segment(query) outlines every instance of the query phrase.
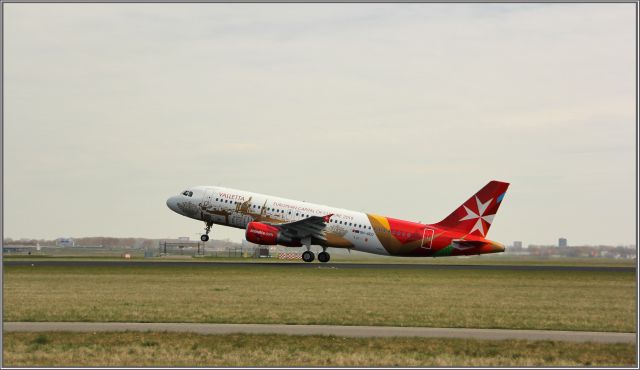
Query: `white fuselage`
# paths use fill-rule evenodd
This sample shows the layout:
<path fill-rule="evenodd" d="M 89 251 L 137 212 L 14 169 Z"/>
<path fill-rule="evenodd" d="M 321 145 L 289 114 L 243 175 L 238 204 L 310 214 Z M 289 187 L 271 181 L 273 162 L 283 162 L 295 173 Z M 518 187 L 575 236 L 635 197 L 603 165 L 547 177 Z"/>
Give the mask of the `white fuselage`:
<path fill-rule="evenodd" d="M 498 253 L 504 251 L 504 245 L 487 239 L 486 235 L 509 185 L 504 182 L 492 180 L 441 221 L 433 224 L 425 224 L 374 214 L 354 211 L 239 190 L 213 186 L 196 186 L 168 199 L 167 206 L 172 210 L 182 215 L 205 222 L 205 232 L 200 239 L 206 243 L 211 226 L 215 224 L 245 229 L 245 237 L 248 241 L 264 245 L 281 245 L 293 247 L 319 245 L 324 249 L 318 256 L 319 262 L 328 262 L 329 258 L 325 248 L 347 248 L 375 254 L 411 257 L 438 257 Z M 301 255 L 305 262 L 313 261 L 313 254 L 308 250 Z"/>
<path fill-rule="evenodd" d="M 254 220 L 249 214 L 259 214 L 274 223 L 286 223 L 304 219 L 313 216 L 324 216 L 332 214 L 326 231 L 338 234 L 353 244 L 353 249 L 365 252 L 384 255 L 389 254 L 382 245 L 372 229 L 372 225 L 365 213 L 277 197 L 256 193 L 220 187 L 206 186 L 198 186 L 191 189 L 191 196 L 182 194 L 179 199 L 175 199 L 175 205 L 168 204 L 171 209 L 188 217 L 216 224 L 243 229 Z M 204 207 L 212 211 L 205 213 L 201 211 Z"/>

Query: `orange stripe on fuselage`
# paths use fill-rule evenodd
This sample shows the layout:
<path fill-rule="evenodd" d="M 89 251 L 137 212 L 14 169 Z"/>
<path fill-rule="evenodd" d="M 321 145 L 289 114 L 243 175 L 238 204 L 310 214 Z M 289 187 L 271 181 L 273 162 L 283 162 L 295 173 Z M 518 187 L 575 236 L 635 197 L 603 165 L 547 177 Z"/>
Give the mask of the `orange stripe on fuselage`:
<path fill-rule="evenodd" d="M 377 237 L 387 252 L 391 255 L 412 255 L 416 249 L 421 247 L 423 234 L 423 231 L 426 225 L 372 214 L 366 214 L 369 220 Z"/>

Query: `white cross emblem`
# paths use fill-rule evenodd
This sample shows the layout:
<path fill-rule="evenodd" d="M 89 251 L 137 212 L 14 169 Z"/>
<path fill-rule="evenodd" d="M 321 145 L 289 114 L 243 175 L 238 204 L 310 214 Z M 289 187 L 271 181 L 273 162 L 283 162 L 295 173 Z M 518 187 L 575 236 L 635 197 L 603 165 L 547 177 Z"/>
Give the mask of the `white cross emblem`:
<path fill-rule="evenodd" d="M 489 224 L 491 224 L 495 214 L 489 215 L 484 215 L 484 213 L 491 202 L 493 198 L 489 199 L 486 203 L 482 203 L 476 195 L 475 199 L 477 204 L 478 214 L 477 214 L 464 205 L 463 206 L 467 212 L 467 215 L 459 220 L 462 221 L 474 219 L 477 219 L 477 221 L 469 233 L 470 234 L 477 230 L 485 237 L 485 232 L 483 228 L 482 220 L 486 221 Z"/>

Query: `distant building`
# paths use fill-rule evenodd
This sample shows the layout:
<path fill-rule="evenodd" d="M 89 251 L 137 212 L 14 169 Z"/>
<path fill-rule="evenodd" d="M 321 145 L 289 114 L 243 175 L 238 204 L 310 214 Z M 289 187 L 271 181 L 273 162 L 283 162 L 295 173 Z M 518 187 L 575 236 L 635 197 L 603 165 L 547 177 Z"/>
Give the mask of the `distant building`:
<path fill-rule="evenodd" d="M 567 239 L 565 238 L 560 238 L 559 237 L 558 246 L 562 248 L 563 247 L 567 247 Z"/>
<path fill-rule="evenodd" d="M 522 241 L 514 241 L 513 244 L 513 249 L 516 250 L 522 250 Z"/>
<path fill-rule="evenodd" d="M 75 246 L 75 242 L 72 238 L 68 238 L 62 237 L 57 239 L 56 240 L 56 246 L 61 247 L 73 247 Z"/>

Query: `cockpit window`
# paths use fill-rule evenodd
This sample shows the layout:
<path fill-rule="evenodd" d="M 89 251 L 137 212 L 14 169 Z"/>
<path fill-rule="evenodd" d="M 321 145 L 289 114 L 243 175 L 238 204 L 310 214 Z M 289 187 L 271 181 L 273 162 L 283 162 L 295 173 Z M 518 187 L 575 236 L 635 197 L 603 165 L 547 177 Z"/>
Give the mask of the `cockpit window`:
<path fill-rule="evenodd" d="M 183 195 L 191 197 L 193 194 L 193 192 L 191 191 L 186 190 L 181 194 Z"/>

